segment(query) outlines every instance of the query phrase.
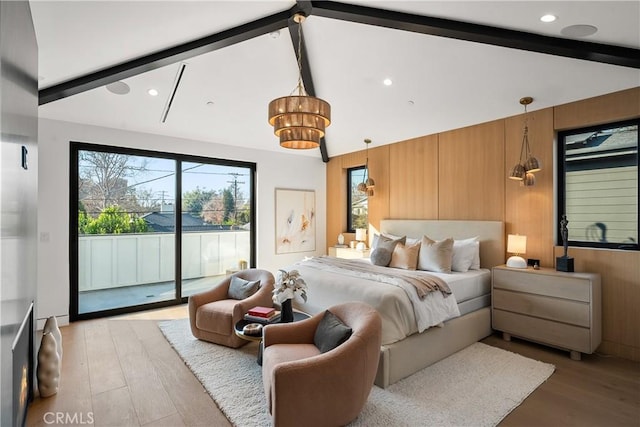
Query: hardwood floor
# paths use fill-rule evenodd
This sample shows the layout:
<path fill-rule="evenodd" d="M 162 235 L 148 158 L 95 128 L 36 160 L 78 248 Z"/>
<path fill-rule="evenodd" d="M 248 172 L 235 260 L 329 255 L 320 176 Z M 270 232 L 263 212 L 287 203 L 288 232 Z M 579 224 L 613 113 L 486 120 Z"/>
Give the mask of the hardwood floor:
<path fill-rule="evenodd" d="M 177 307 L 105 319 L 77 322 L 62 328 L 64 348 L 62 377 L 58 394 L 44 399 L 36 398 L 29 408 L 27 426 L 50 426 L 56 415 L 66 417 L 64 425 L 127 426 L 230 426 L 229 422 L 190 371 L 164 338 L 157 326 L 157 320 L 188 317 L 185 305 Z M 487 338 L 482 342 L 553 364 L 557 367 L 553 375 L 502 421 L 501 426 L 640 426 L 640 363 L 599 355 L 583 355 L 583 360 L 578 362 L 570 360 L 566 352 L 518 340 L 506 342 L 496 335 Z"/>

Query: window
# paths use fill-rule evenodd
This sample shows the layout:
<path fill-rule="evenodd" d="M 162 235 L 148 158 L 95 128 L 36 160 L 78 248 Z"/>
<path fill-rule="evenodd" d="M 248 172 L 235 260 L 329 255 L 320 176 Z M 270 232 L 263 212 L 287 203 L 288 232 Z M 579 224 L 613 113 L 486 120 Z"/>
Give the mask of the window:
<path fill-rule="evenodd" d="M 347 205 L 347 232 L 354 232 L 358 228 L 368 228 L 368 197 L 366 193 L 360 192 L 357 188 L 358 184 L 364 182 L 365 176 L 365 167 L 359 167 L 355 168 L 351 168 L 347 170 L 347 192 L 348 196 Z"/>
<path fill-rule="evenodd" d="M 568 221 L 568 241 L 570 245 L 579 246 L 638 250 L 638 231 L 639 227 L 638 208 L 639 192 L 638 145 L 640 120 L 635 120 L 560 132 L 558 140 L 558 199 L 558 224 L 562 215 L 566 214 Z M 558 244 L 563 242 L 558 230 Z"/>

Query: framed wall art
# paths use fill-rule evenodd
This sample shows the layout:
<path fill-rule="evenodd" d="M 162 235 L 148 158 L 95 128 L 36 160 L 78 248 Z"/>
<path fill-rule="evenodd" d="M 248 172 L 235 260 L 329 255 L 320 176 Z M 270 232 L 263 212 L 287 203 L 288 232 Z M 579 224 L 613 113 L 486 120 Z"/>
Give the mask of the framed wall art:
<path fill-rule="evenodd" d="M 315 251 L 316 243 L 316 223 L 315 190 L 279 189 L 275 188 L 276 250 L 276 254 L 281 254 L 301 252 Z"/>

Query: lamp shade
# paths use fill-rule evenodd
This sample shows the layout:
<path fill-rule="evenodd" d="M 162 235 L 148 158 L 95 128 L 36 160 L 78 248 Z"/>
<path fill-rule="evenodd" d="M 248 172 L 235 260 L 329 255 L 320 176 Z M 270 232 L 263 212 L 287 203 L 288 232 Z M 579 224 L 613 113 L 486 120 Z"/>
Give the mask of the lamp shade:
<path fill-rule="evenodd" d="M 360 241 L 365 241 L 366 239 L 367 230 L 365 229 L 356 229 L 355 240 Z"/>
<path fill-rule="evenodd" d="M 520 254 L 524 254 L 526 251 L 526 236 L 522 235 L 508 235 L 507 248 L 508 253 Z"/>
<path fill-rule="evenodd" d="M 507 252 L 517 254 L 508 258 L 506 265 L 513 268 L 526 268 L 527 264 L 524 259 L 518 255 L 526 252 L 526 236 L 518 235 L 508 235 L 507 246 Z"/>

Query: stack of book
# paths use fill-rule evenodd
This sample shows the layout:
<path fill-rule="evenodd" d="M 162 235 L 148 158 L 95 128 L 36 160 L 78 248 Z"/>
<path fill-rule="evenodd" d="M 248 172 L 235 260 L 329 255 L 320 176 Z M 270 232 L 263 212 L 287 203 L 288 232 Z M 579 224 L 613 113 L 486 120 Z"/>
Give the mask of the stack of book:
<path fill-rule="evenodd" d="M 280 317 L 280 312 L 271 307 L 266 307 L 256 306 L 249 310 L 244 316 L 245 320 L 258 323 L 265 324 L 273 323 L 279 321 Z"/>

